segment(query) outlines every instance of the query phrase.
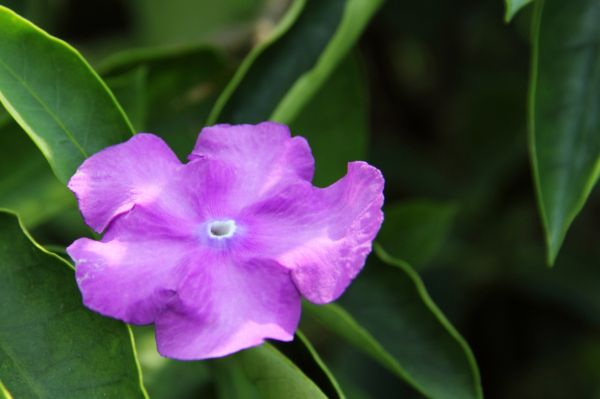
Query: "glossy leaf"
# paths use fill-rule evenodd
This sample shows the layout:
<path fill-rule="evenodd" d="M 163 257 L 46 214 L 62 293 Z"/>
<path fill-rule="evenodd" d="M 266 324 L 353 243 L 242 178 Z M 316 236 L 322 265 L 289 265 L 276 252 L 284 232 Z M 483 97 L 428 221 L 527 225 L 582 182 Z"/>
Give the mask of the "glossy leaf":
<path fill-rule="evenodd" d="M 85 399 L 113 397 L 118 398 L 145 398 L 129 329 L 121 322 L 95 314 L 84 307 L 70 265 L 59 257 L 45 250 L 34 242 L 21 227 L 16 215 L 5 212 L 0 213 L 0 300 L 0 375 L 7 389 L 17 398 L 80 398 Z"/>
<path fill-rule="evenodd" d="M 12 116 L 31 137 L 42 152 L 61 181 L 66 182 L 85 158 L 109 145 L 126 140 L 132 133 L 132 128 L 124 113 L 104 83 L 76 50 L 65 43 L 51 36 L 5 7 L 0 7 L 0 100 Z"/>
<path fill-rule="evenodd" d="M 546 235 L 548 263 L 553 264 L 569 227 L 584 205 L 600 174 L 600 55 L 598 48 L 600 37 L 600 6 L 596 0 L 569 1 L 551 0 L 540 0 L 536 2 L 533 32 L 533 54 L 529 106 L 529 146 L 540 211 Z"/>
<path fill-rule="evenodd" d="M 507 23 L 511 21 L 518 12 L 527 5 L 534 0 L 505 0 L 505 16 L 504 18 Z"/>
<path fill-rule="evenodd" d="M 342 298 L 341 303 L 349 312 L 336 305 L 317 306 L 305 303 L 305 314 L 371 357 L 428 397 L 448 399 L 462 398 L 482 398 L 478 369 L 473 356 L 466 342 L 448 321 L 430 298 L 420 278 L 406 263 L 392 258 L 377 245 L 376 253 L 386 265 L 370 264 Z"/>
<path fill-rule="evenodd" d="M 310 102 L 306 104 L 298 116 L 291 121 L 290 126 L 293 133 L 307 138 L 316 161 L 316 167 L 314 181 L 316 185 L 325 186 L 333 183 L 346 173 L 347 162 L 367 158 L 368 135 L 367 90 L 365 80 L 357 58 L 351 56 L 344 60 L 324 84 Z"/>
<path fill-rule="evenodd" d="M 422 200 L 386 205 L 384 222 L 378 237 L 380 244 L 387 249 L 392 256 L 406 261 L 415 267 L 419 267 L 429 262 L 437 253 L 447 236 L 456 212 L 456 207 L 450 204 Z"/>
<path fill-rule="evenodd" d="M 268 39 L 252 51 L 244 61 L 218 101 L 210 116 L 208 125 L 218 121 L 232 123 L 250 123 L 266 120 L 273 120 L 286 123 L 292 120 L 319 89 L 354 44 L 370 19 L 383 2 L 382 0 L 343 0 L 317 1 L 295 0 L 287 13 Z"/>
<path fill-rule="evenodd" d="M 231 356 L 213 361 L 219 397 L 223 399 L 253 398 L 270 399 L 288 398 L 293 399 L 316 398 L 327 398 L 321 390 L 294 364 L 271 345 L 265 343 L 264 345 L 239 352 Z"/>

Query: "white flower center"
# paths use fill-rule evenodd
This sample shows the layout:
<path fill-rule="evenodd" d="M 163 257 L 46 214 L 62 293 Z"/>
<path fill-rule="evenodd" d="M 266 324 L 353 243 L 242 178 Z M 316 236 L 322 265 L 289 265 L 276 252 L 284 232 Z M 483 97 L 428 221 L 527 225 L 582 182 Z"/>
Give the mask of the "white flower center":
<path fill-rule="evenodd" d="M 209 223 L 208 226 L 208 234 L 210 238 L 217 239 L 221 239 L 228 238 L 232 237 L 236 230 L 236 225 L 234 220 L 217 220 Z"/>

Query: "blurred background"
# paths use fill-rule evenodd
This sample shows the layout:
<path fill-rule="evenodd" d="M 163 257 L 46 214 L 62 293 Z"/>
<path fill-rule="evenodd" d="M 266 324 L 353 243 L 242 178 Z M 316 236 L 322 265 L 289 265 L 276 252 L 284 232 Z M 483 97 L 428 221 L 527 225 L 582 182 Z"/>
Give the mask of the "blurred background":
<path fill-rule="evenodd" d="M 317 184 L 327 185 L 343 175 L 348 157 L 362 158 L 381 168 L 386 178 L 386 214 L 395 215 L 384 227 L 378 241 L 390 254 L 407 261 L 418 271 L 433 299 L 471 346 L 480 368 L 484 392 L 487 398 L 600 398 L 600 194 L 597 189 L 571 229 L 554 268 L 548 268 L 527 153 L 526 108 L 529 68 L 529 32 L 532 9 L 526 8 L 509 24 L 503 23 L 504 5 L 501 0 L 432 0 L 425 2 L 388 0 L 370 24 L 353 54 L 342 64 L 302 117 L 292 126 L 294 133 L 308 136 L 317 158 Z M 207 118 L 213 103 L 247 52 L 268 35 L 289 5 L 285 0 L 170 1 L 132 0 L 0 0 L 5 5 L 76 47 L 102 75 L 122 103 L 137 130 L 161 134 L 184 157 Z M 12 135 L 0 133 L 0 146 L 9 157 L 0 158 L 0 206 L 18 208 L 37 240 L 55 249 L 65 248 L 74 238 L 87 234 L 70 193 L 53 177 L 42 156 L 24 134 Z M 420 398 L 419 394 L 364 355 L 305 321 L 304 328 L 350 398 Z M 196 398 L 216 394 L 203 364 L 174 364 L 168 372 L 160 371 L 167 360 L 157 358 L 144 329 L 138 330 L 138 344 L 151 397 Z M 400 294 L 401 287 L 385 284 L 385 275 L 370 265 L 340 302 L 350 310 L 374 291 L 386 293 L 388 299 Z M 311 137 L 311 126 L 330 127 L 332 136 Z M 336 131 L 337 120 L 350 117 L 356 129 Z M 388 300 L 381 317 L 388 317 L 399 310 Z M 395 338 L 391 330 L 385 345 L 411 345 Z M 20 185 L 24 175 L 31 183 L 27 188 Z M 145 100 L 142 108 L 137 100 L 142 92 Z M 277 346 L 287 353 L 295 348 Z M 175 379 L 180 393 L 173 393 Z M 18 127 L 8 124 L 5 131 Z"/>

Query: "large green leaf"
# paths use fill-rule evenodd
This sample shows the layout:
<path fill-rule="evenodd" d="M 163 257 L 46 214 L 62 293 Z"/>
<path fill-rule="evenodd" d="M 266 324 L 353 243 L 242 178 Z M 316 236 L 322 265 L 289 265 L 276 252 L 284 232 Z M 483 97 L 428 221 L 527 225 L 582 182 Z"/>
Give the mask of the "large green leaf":
<path fill-rule="evenodd" d="M 534 0 L 505 0 L 505 16 L 504 18 L 507 23 L 511 21 L 514 16 L 524 7 Z"/>
<path fill-rule="evenodd" d="M 65 43 L 51 36 L 5 7 L 0 6 L 0 90 L 0 100 L 13 117 L 31 137 L 48 160 L 52 168 L 61 181 L 66 182 L 85 158 L 109 145 L 124 141 L 132 132 L 132 128 L 121 108 L 103 82 L 76 50 Z"/>
<path fill-rule="evenodd" d="M 384 0 L 341 0 L 317 1 L 295 0 L 281 22 L 273 32 L 270 38 L 254 49 L 243 62 L 232 80 L 219 99 L 209 118 L 209 124 L 219 121 L 233 123 L 251 123 L 266 120 L 274 120 L 286 123 L 291 121 L 314 95 L 354 44 L 370 19 Z"/>
<path fill-rule="evenodd" d="M 570 225 L 585 203 L 600 174 L 600 53 L 598 49 L 600 42 L 600 4 L 595 0 L 564 1 L 558 0 L 538 0 L 536 4 L 534 19 L 532 67 L 529 104 L 529 146 L 540 211 L 546 234 L 548 262 L 553 264 Z"/>
<path fill-rule="evenodd" d="M 290 398 L 288 399 L 328 398 L 323 393 L 298 367 L 271 345 L 265 344 L 258 347 L 242 351 L 226 358 L 213 360 L 213 364 L 220 399 L 243 399 L 250 398 L 271 399 Z"/>
<path fill-rule="evenodd" d="M 59 257 L 45 250 L 34 242 L 21 227 L 16 215 L 0 211 L 0 304 L 0 375 L 7 389 L 17 398 L 146 398 L 141 382 L 130 331 L 127 326 L 118 321 L 103 317 L 88 310 L 83 306 L 70 265 Z"/>
<path fill-rule="evenodd" d="M 430 298 L 419 276 L 404 262 L 392 258 L 376 245 L 376 253 L 386 265 L 370 264 L 342 298 L 341 303 L 350 313 L 336 305 L 317 306 L 306 303 L 304 309 L 306 315 L 367 354 L 428 397 L 432 398 L 451 399 L 482 398 L 478 369 L 473 356 L 466 342 L 448 321 Z"/>
<path fill-rule="evenodd" d="M 344 60 L 319 90 L 317 94 L 290 123 L 291 130 L 296 134 L 306 137 L 311 147 L 316 163 L 314 182 L 316 185 L 323 186 L 331 184 L 346 173 L 347 162 L 366 158 L 367 152 L 368 137 L 367 90 L 364 77 L 357 59 L 351 56 Z"/>
<path fill-rule="evenodd" d="M 387 248 L 390 254 L 395 257 L 404 260 L 415 267 L 420 267 L 430 261 L 437 253 L 447 236 L 456 212 L 456 207 L 452 204 L 421 200 L 386 205 L 384 222 L 377 239 L 383 247 Z"/>

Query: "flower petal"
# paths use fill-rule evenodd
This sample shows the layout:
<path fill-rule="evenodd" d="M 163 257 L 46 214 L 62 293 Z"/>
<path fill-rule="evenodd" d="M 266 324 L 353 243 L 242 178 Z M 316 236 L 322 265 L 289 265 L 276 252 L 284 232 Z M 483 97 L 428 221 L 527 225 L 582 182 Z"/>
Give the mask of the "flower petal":
<path fill-rule="evenodd" d="M 244 191 L 241 195 L 247 198 L 256 198 L 281 185 L 300 179 L 311 181 L 314 173 L 314 160 L 307 142 L 304 138 L 297 136 L 292 138 L 288 127 L 274 122 L 265 122 L 255 125 L 229 125 L 223 124 L 205 128 L 201 132 L 194 149 L 190 155 L 189 159 L 208 158 L 216 158 L 235 166 L 240 177 L 244 182 Z"/>
<path fill-rule="evenodd" d="M 161 214 L 148 212 L 142 208 L 137 209 L 119 217 L 111 225 L 102 241 L 96 241 L 85 238 L 79 239 L 68 247 L 67 252 L 76 263 L 76 279 L 83 297 L 83 302 L 87 307 L 104 315 L 119 319 L 132 324 L 147 324 L 153 322 L 167 300 L 177 287 L 182 274 L 188 263 L 186 260 L 195 248 L 188 236 L 180 234 L 178 230 L 189 231 L 189 227 L 180 225 L 180 221 Z"/>
<path fill-rule="evenodd" d="M 106 148 L 87 159 L 78 169 L 75 175 L 70 179 L 68 186 L 75 194 L 79 202 L 79 207 L 86 223 L 98 232 L 102 232 L 114 217 L 131 209 L 134 205 L 139 204 L 149 203 L 159 196 L 164 186 L 169 180 L 173 173 L 181 164 L 173 152 L 159 137 L 149 134 L 137 134 L 126 142 Z"/>
<path fill-rule="evenodd" d="M 289 270 L 272 261 L 258 260 L 236 263 L 222 257 L 207 255 L 198 261 L 206 264 L 208 258 L 212 259 L 205 267 L 189 275 L 178 290 L 178 294 L 171 302 L 168 309 L 156 319 L 156 337 L 159 352 L 164 356 L 182 360 L 203 359 L 225 356 L 242 349 L 261 344 L 267 338 L 288 341 L 292 340 L 299 321 L 301 304 L 300 296 L 289 275 Z"/>
<path fill-rule="evenodd" d="M 348 174 L 334 184 L 324 189 L 317 188 L 307 183 L 291 185 L 276 195 L 247 209 L 244 217 L 254 230 L 255 239 L 260 241 L 265 254 L 291 269 L 293 279 L 301 293 L 309 300 L 316 303 L 326 303 L 337 299 L 362 268 L 383 220 L 382 206 L 384 181 L 380 171 L 364 162 L 353 162 L 348 165 Z"/>

